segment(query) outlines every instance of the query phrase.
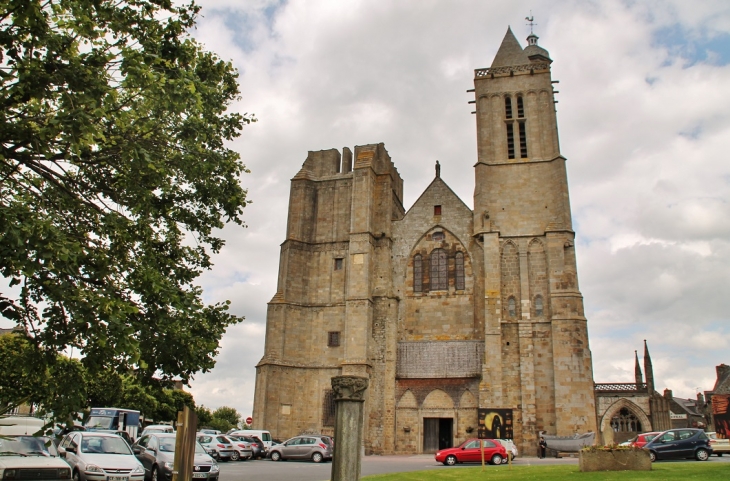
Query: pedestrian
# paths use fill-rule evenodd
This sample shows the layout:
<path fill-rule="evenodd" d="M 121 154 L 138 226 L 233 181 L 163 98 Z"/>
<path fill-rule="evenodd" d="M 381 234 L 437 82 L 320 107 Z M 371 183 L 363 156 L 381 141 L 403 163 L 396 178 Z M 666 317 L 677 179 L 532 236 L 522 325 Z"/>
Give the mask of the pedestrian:
<path fill-rule="evenodd" d="M 540 453 L 539 456 L 542 460 L 546 457 L 546 452 L 547 444 L 543 436 L 541 436 L 539 442 Z"/>

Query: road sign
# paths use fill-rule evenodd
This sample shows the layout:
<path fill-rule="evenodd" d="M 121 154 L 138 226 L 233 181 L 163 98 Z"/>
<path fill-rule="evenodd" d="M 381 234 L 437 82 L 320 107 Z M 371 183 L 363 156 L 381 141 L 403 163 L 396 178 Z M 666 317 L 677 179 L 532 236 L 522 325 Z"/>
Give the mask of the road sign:
<path fill-rule="evenodd" d="M 251 425 L 253 421 L 252 417 L 247 417 L 246 420 L 246 424 Z"/>

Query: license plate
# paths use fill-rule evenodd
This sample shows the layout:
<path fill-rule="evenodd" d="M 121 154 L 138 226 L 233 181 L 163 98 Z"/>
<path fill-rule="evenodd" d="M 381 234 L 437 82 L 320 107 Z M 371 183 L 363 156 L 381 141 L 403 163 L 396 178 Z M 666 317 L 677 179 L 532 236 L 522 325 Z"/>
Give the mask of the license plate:
<path fill-rule="evenodd" d="M 207 473 L 193 473 L 193 478 L 205 478 L 207 477 Z"/>
<path fill-rule="evenodd" d="M 107 481 L 129 481 L 129 478 L 125 476 L 108 476 L 107 479 Z"/>

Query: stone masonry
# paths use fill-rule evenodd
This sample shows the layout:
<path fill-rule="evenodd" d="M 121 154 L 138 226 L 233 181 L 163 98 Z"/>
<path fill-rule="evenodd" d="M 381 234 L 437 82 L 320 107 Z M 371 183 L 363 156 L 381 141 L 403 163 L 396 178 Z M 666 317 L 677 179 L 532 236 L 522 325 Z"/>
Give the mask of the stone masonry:
<path fill-rule="evenodd" d="M 254 425 L 282 439 L 305 432 L 333 434 L 334 404 L 330 378 L 356 375 L 370 380 L 364 406 L 363 444 L 366 454 L 433 452 L 477 435 L 477 408 L 512 409 L 514 440 L 524 454 L 535 454 L 538 432 L 564 435 L 597 430 L 591 355 L 577 274 L 565 159 L 560 155 L 548 51 L 538 46 L 532 33 L 524 50 L 509 29 L 490 68 L 475 70 L 474 86 L 478 146 L 473 210 L 441 180 L 438 167 L 433 181 L 406 213 L 402 203 L 403 181 L 383 144 L 310 152 L 291 184 L 287 234 L 281 249 L 278 289 L 268 306 L 265 354 L 257 366 Z"/>

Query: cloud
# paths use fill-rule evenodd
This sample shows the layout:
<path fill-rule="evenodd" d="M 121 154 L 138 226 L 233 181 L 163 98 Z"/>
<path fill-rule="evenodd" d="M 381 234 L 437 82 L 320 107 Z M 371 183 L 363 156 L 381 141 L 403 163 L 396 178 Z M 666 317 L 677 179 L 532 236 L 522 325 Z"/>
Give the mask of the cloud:
<path fill-rule="evenodd" d="M 696 389 L 712 389 L 717 364 L 728 361 L 730 298 L 724 291 L 730 283 L 730 164 L 724 157 L 730 131 L 730 97 L 724 93 L 730 78 L 725 52 L 718 46 L 730 30 L 730 11 L 719 1 L 557 2 L 420 2 L 235 1 L 203 0 L 203 15 L 194 36 L 239 68 L 242 98 L 236 109 L 255 113 L 260 121 L 247 127 L 233 145 L 252 172 L 241 179 L 253 203 L 246 208 L 247 229 L 229 226 L 222 231 L 228 243 L 202 281 L 207 301 L 232 300 L 232 311 L 247 320 L 226 332 L 214 371 L 197 376 L 191 387 L 197 402 L 213 408 L 228 404 L 246 415 L 251 413 L 256 364 L 263 354 L 266 303 L 277 290 L 279 246 L 285 239 L 289 181 L 299 169 L 308 151 L 384 142 L 405 182 L 405 205 L 407 209 L 432 179 L 435 159 L 442 163 L 442 177 L 468 205 L 472 205 L 477 130 L 466 90 L 473 87 L 473 68 L 488 67 L 509 24 L 520 40 L 530 32 L 523 19 L 532 7 L 541 44 L 553 57 L 553 78 L 560 80 L 557 109 L 562 153 L 567 159 L 581 289 L 584 296 L 597 382 L 632 382 L 634 353 L 648 339 L 658 388 L 668 387 L 681 397 L 694 397 Z"/>

